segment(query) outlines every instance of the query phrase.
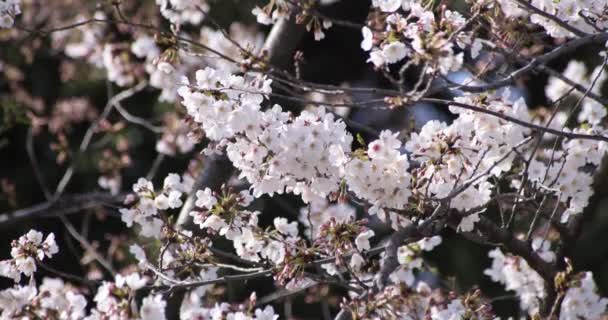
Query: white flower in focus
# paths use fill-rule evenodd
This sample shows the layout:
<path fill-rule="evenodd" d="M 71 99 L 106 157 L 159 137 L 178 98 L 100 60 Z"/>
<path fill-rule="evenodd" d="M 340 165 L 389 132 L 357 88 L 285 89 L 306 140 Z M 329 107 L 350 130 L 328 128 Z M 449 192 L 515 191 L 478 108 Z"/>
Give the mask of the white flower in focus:
<path fill-rule="evenodd" d="M 217 231 L 228 226 L 226 222 L 218 216 L 216 215 L 210 215 L 204 222 L 204 223 L 200 225 L 202 229 L 203 228 L 209 228 L 213 230 Z"/>
<path fill-rule="evenodd" d="M 178 191 L 174 190 L 169 193 L 168 202 L 168 206 L 173 209 L 181 207 L 183 203 L 181 199 L 182 193 Z"/>
<path fill-rule="evenodd" d="M 144 178 L 139 178 L 132 188 L 135 193 L 150 192 L 154 190 L 153 184 L 149 181 Z"/>
<path fill-rule="evenodd" d="M 287 219 L 282 217 L 276 217 L 273 222 L 276 229 L 284 235 L 288 236 L 295 237 L 298 235 L 298 225 L 296 221 L 290 223 L 289 224 Z"/>
<path fill-rule="evenodd" d="M 371 49 L 373 45 L 373 34 L 371 30 L 371 29 L 366 26 L 362 28 L 362 31 L 363 39 L 360 46 L 363 50 L 367 51 L 371 50 Z"/>
<path fill-rule="evenodd" d="M 43 243 L 43 250 L 45 255 L 50 258 L 59 251 L 58 247 L 55 240 L 55 236 L 54 233 L 49 233 L 49 234 Z"/>
<path fill-rule="evenodd" d="M 201 208 L 212 209 L 215 204 L 217 203 L 217 199 L 212 195 L 212 190 L 209 188 L 205 188 L 204 190 L 200 190 L 196 192 L 196 195 L 197 199 L 195 203 L 196 206 Z"/>
<path fill-rule="evenodd" d="M 404 58 L 405 58 L 409 51 L 405 45 L 401 42 L 396 41 L 390 43 L 386 45 L 382 48 L 382 54 L 386 63 L 390 64 L 398 62 Z"/>
<path fill-rule="evenodd" d="M 162 210 L 165 210 L 169 208 L 169 199 L 163 194 L 159 195 L 154 199 L 155 206 L 159 209 Z"/>
<path fill-rule="evenodd" d="M 374 49 L 370 54 L 370 58 L 366 61 L 368 62 L 372 62 L 373 65 L 377 68 L 378 68 L 382 67 L 385 63 L 385 58 L 382 52 L 382 51 Z"/>
<path fill-rule="evenodd" d="M 273 263 L 278 265 L 278 264 L 282 263 L 285 257 L 286 252 L 285 247 L 281 242 L 277 241 L 270 241 L 264 248 L 261 252 L 262 256 L 267 258 Z"/>
<path fill-rule="evenodd" d="M 15 259 L 15 263 L 17 270 L 18 270 L 26 276 L 30 276 L 34 274 L 37 270 L 36 263 L 35 259 L 31 257 L 21 257 Z"/>
<path fill-rule="evenodd" d="M 370 244 L 369 239 L 373 237 L 375 233 L 374 232 L 374 231 L 370 229 L 361 233 L 356 237 L 355 242 L 357 249 L 361 251 L 369 250 L 371 248 Z"/>
<path fill-rule="evenodd" d="M 243 207 L 248 207 L 254 199 L 249 190 L 244 190 L 240 192 L 239 193 L 239 204 Z"/>

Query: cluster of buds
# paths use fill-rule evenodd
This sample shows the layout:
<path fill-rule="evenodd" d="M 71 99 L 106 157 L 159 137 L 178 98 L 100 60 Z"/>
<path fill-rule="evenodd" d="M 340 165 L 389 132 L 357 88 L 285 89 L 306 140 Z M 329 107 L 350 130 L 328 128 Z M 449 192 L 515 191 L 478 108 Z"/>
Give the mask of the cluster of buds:
<path fill-rule="evenodd" d="M 324 254 L 331 256 L 335 255 L 336 259 L 336 266 L 345 265 L 344 256 L 358 249 L 356 242 L 359 236 L 367 234 L 366 232 L 371 232 L 365 226 L 367 223 L 367 219 L 357 220 L 351 220 L 343 222 L 339 222 L 332 218 L 329 222 L 320 226 L 320 231 L 318 236 L 315 240 L 315 246 Z"/>

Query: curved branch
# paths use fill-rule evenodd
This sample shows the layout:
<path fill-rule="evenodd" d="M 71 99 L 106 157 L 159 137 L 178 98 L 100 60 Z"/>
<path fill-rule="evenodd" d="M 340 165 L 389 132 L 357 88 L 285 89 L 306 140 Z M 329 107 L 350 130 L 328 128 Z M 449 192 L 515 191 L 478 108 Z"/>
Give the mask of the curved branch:
<path fill-rule="evenodd" d="M 454 89 L 470 92 L 482 92 L 496 89 L 510 85 L 517 79 L 518 79 L 535 69 L 550 73 L 555 73 L 546 67 L 547 63 L 566 54 L 570 53 L 579 48 L 586 45 L 606 42 L 608 39 L 608 32 L 605 32 L 586 36 L 572 40 L 561 45 L 551 51 L 533 59 L 531 61 L 527 62 L 523 59 L 518 59 L 518 62 L 527 64 L 522 67 L 514 71 L 507 76 L 503 78 L 484 85 L 461 85 L 453 86 Z M 446 87 L 441 87 L 429 92 L 432 94 L 445 88 Z M 600 97 L 596 97 L 602 100 L 604 103 L 606 100 Z M 577 88 L 579 91 L 581 88 Z M 567 80 L 572 81 L 566 78 Z"/>

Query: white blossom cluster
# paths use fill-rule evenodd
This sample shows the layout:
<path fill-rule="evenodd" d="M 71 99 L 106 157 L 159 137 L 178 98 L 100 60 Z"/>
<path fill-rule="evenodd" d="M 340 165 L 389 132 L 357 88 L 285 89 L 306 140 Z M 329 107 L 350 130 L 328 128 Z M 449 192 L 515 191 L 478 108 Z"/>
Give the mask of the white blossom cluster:
<path fill-rule="evenodd" d="M 380 137 L 368 145 L 366 157 L 354 158 L 347 162 L 344 167 L 345 179 L 349 189 L 356 195 L 372 204 L 370 214 L 377 214 L 382 221 L 387 220 L 385 209 L 389 209 L 389 217 L 395 229 L 401 226 L 409 224 L 407 220 L 393 211 L 406 209 L 411 192 L 410 185 L 411 176 L 408 171 L 409 163 L 407 155 L 400 153 L 401 142 L 397 138 L 398 134 L 385 130 L 380 133 Z M 340 155 L 337 159 L 344 157 Z"/>
<path fill-rule="evenodd" d="M 567 206 L 561 217 L 563 223 L 567 222 L 571 215 L 580 214 L 589 203 L 589 200 L 593 193 L 593 175 L 586 169 L 589 165 L 596 167 L 600 165 L 608 149 L 608 145 L 604 142 L 594 142 L 583 140 L 570 140 L 563 142 L 563 152 L 554 152 L 550 150 L 541 150 L 537 158 L 532 160 L 528 172 L 528 179 L 540 187 L 555 193 L 559 200 Z M 595 134 L 602 134 L 607 131 L 599 126 L 595 128 L 589 128 L 573 129 L 574 133 Z M 554 157 L 554 161 L 547 160 L 548 157 Z M 548 161 L 552 164 L 547 165 Z"/>
<path fill-rule="evenodd" d="M 256 18 L 257 22 L 264 25 L 270 25 L 275 23 L 280 19 L 289 19 L 293 8 L 298 7 L 287 0 L 270 0 L 268 4 L 260 8 L 257 4 L 253 9 L 252 13 Z M 297 23 L 305 23 L 307 31 L 313 31 L 314 39 L 319 41 L 325 38 L 325 34 L 323 30 L 331 28 L 333 24 L 330 20 L 320 18 L 316 16 L 306 16 L 306 10 L 304 10 L 296 16 Z M 329 5 L 339 1 L 340 0 L 320 0 L 318 4 L 325 5 Z"/>
<path fill-rule="evenodd" d="M 287 0 L 274 0 L 269 2 L 267 5 L 261 8 L 259 6 L 255 6 L 252 11 L 252 15 L 256 16 L 257 22 L 261 24 L 268 25 L 276 23 L 280 18 L 289 18 L 290 9 Z"/>
<path fill-rule="evenodd" d="M 43 233 L 31 229 L 28 233 L 13 241 L 11 245 L 11 259 L 0 261 L 0 276 L 11 278 L 16 282 L 21 281 L 21 274 L 30 277 L 37 271 L 37 261 L 43 261 L 45 257 L 50 258 L 59 251 L 56 243 L 54 233 L 49 233 L 43 242 Z"/>
<path fill-rule="evenodd" d="M 84 319 L 89 320 L 97 320 L 106 317 L 117 319 L 138 319 L 140 318 L 132 314 L 132 307 L 129 301 L 134 295 L 136 290 L 141 289 L 150 279 L 141 276 L 137 273 L 132 273 L 125 276 L 118 274 L 113 282 L 105 281 L 100 285 L 94 298 L 96 305 L 91 311 L 89 316 Z M 166 305 L 162 299 L 155 299 L 152 297 L 146 297 L 143 301 L 141 309 L 141 319 L 165 319 L 164 314 L 164 306 Z"/>
<path fill-rule="evenodd" d="M 136 290 L 140 289 L 148 282 L 147 278 L 141 276 L 137 273 L 132 273 L 126 276 L 116 275 L 115 282 L 105 282 L 99 287 L 94 299 L 96 307 L 91 310 L 88 316 L 86 308 L 87 300 L 78 290 L 59 279 L 44 278 L 38 287 L 32 275 L 36 272 L 36 263 L 46 257 L 50 258 L 59 251 L 51 232 L 43 242 L 43 234 L 35 230 L 30 230 L 27 234 L 12 242 L 11 254 L 13 259 L 2 261 L 0 267 L 0 275 L 12 278 L 16 282 L 20 281 L 21 273 L 31 277 L 28 285 L 17 285 L 0 291 L 0 314 L 2 319 L 46 319 L 91 320 L 114 319 L 137 320 L 142 319 L 165 320 L 164 309 L 166 304 L 160 295 L 144 298 L 139 314 L 133 312 L 132 302 Z"/>
<path fill-rule="evenodd" d="M 541 276 L 533 270 L 523 258 L 516 256 L 506 255 L 498 248 L 489 252 L 489 257 L 493 259 L 491 268 L 485 270 L 484 274 L 488 275 L 493 281 L 503 284 L 507 290 L 514 291 L 519 298 L 521 309 L 531 314 L 537 313 L 539 309 L 540 303 L 546 296 L 545 287 L 545 283 Z"/>
<path fill-rule="evenodd" d="M 196 84 L 192 86 L 186 78 L 184 84 L 178 91 L 189 114 L 201 127 L 207 137 L 221 146 L 225 145 L 227 154 L 234 166 L 241 171 L 240 177 L 245 178 L 252 186 L 253 194 L 257 197 L 263 194 L 282 193 L 286 190 L 301 195 L 307 203 L 315 197 L 325 197 L 338 189 L 341 175 L 340 169 L 332 164 L 330 149 L 350 150 L 352 137 L 347 131 L 344 123 L 322 109 L 312 111 L 304 111 L 297 117 L 292 117 L 277 105 L 266 111 L 260 110 L 265 94 L 271 94 L 270 81 L 263 76 L 240 76 L 228 75 L 212 68 L 196 71 Z"/>
<path fill-rule="evenodd" d="M 544 289 L 545 282 L 527 263 L 523 258 L 511 255 L 505 255 L 500 249 L 496 248 L 488 253 L 492 260 L 492 266 L 484 271 L 492 280 L 503 284 L 507 290 L 512 290 L 517 294 L 522 309 L 532 316 L 538 312 L 540 304 L 546 293 Z M 591 272 L 584 272 L 579 276 L 580 280 L 570 282 L 561 306 L 560 319 L 581 319 L 588 320 L 601 318 L 608 311 L 608 299 L 599 297 L 596 286 Z M 532 247 L 541 258 L 548 262 L 553 262 L 556 256 L 550 249 L 550 242 L 541 238 L 533 238 Z"/>
<path fill-rule="evenodd" d="M 581 123 L 588 123 L 593 126 L 600 124 L 607 114 L 606 108 L 596 101 L 588 97 L 583 97 L 582 93 L 578 91 L 570 92 L 571 86 L 566 83 L 562 80 L 554 76 L 549 78 L 545 91 L 546 96 L 553 101 L 556 101 L 565 95 L 571 95 L 578 99 L 583 98 L 581 111 L 578 115 L 578 121 Z M 601 95 L 601 89 L 608 78 L 608 74 L 602 65 L 598 66 L 589 74 L 587 69 L 584 63 L 576 60 L 571 60 L 562 74 L 566 78 L 585 87 L 590 89 L 590 93 Z"/>
<path fill-rule="evenodd" d="M 21 10 L 20 6 L 21 0 L 0 0 L 0 28 L 11 28 L 14 23 L 15 16 L 20 14 Z"/>
<path fill-rule="evenodd" d="M 247 312 L 245 305 L 234 306 L 227 303 L 217 303 L 212 307 L 201 307 L 200 295 L 190 295 L 185 298 L 180 310 L 180 319 L 197 319 L 208 320 L 223 319 L 246 320 L 276 320 L 280 317 L 275 312 L 273 306 L 267 306 L 264 308 L 256 308 L 251 312 Z M 251 295 L 255 300 L 255 292 Z"/>
<path fill-rule="evenodd" d="M 461 210 L 468 210 L 484 205 L 490 198 L 493 185 L 489 178 L 510 170 L 515 155 L 505 157 L 515 147 L 524 140 L 529 131 L 523 127 L 506 120 L 490 115 L 450 105 L 450 110 L 460 116 L 450 125 L 436 121 L 430 121 L 422 127 L 419 133 L 413 133 L 405 147 L 411 154 L 411 158 L 421 164 L 414 172 L 418 182 L 416 188 L 424 197 L 451 198 L 451 207 Z M 502 95 L 467 95 L 455 98 L 456 102 L 479 107 L 525 121 L 529 121 L 527 106 L 522 98 L 512 103 L 509 99 L 509 92 L 507 91 Z M 467 182 L 471 185 L 455 195 L 454 190 Z M 475 177 L 485 172 L 489 173 L 475 180 Z M 471 231 L 467 226 L 464 231 Z"/>
<path fill-rule="evenodd" d="M 194 179 L 190 176 L 184 175 L 183 180 L 178 174 L 170 174 L 165 178 L 163 188 L 160 192 L 155 192 L 153 183 L 141 177 L 133 187 L 133 190 L 136 194 L 138 198 L 135 205 L 130 208 L 120 208 L 121 218 L 129 228 L 135 223 L 141 227 L 141 236 L 159 238 L 161 234 L 161 230 L 164 224 L 163 217 L 160 213 L 160 211 L 179 208 L 184 203 L 181 199 L 183 193 L 190 191 L 194 183 Z"/>
<path fill-rule="evenodd" d="M 333 242 L 338 240 L 335 234 L 335 230 L 341 230 L 347 228 L 348 223 L 341 223 L 334 220 L 331 220 L 322 226 L 322 230 L 331 232 L 322 232 L 319 238 L 316 238 L 316 242 L 322 246 L 325 244 L 327 248 L 324 253 L 329 256 L 336 255 L 337 261 L 320 265 L 330 275 L 337 275 L 346 271 L 352 272 L 360 279 L 372 279 L 373 275 L 366 272 L 362 268 L 366 262 L 361 253 L 371 248 L 370 240 L 376 233 L 372 230 L 364 227 L 359 229 L 354 241 L 344 241 L 344 239 L 340 239 L 339 247 L 336 251 L 337 244 Z M 344 268 L 345 263 L 339 255 L 347 251 L 356 250 L 357 252 L 352 255 L 348 263 L 349 269 Z M 343 232 L 341 236 L 344 237 L 347 232 Z"/>
<path fill-rule="evenodd" d="M 187 24 L 199 25 L 204 19 L 206 14 L 209 10 L 209 6 L 206 0 L 156 0 L 156 3 L 160 8 L 161 15 L 173 24 L 179 25 L 189 23 Z"/>
<path fill-rule="evenodd" d="M 431 251 L 436 247 L 441 244 L 442 240 L 441 236 L 433 236 L 435 237 L 425 238 L 414 243 L 399 247 L 397 254 L 398 261 L 400 265 L 390 276 L 390 280 L 395 284 L 404 283 L 409 287 L 414 287 L 416 279 L 414 271 L 423 269 L 423 262 L 422 253 L 425 251 Z"/>
<path fill-rule="evenodd" d="M 355 299 L 351 302 L 342 305 L 359 319 L 405 319 L 458 320 L 470 317 L 474 319 L 487 320 L 498 319 L 492 313 L 487 303 L 479 299 L 474 295 L 470 295 L 466 298 L 462 298 L 444 295 L 438 290 L 432 289 L 427 283 L 420 281 L 414 287 L 406 289 L 402 286 L 394 285 L 387 286 L 384 290 L 366 299 Z"/>
<path fill-rule="evenodd" d="M 584 272 L 581 279 L 578 281 L 578 285 L 570 288 L 567 291 L 562 304 L 560 316 L 560 320 L 573 319 L 601 319 L 602 315 L 606 315 L 608 308 L 608 299 L 598 295 L 597 288 L 591 272 Z"/>
<path fill-rule="evenodd" d="M 251 202 L 253 198 L 247 190 L 241 192 L 237 195 L 231 197 L 233 203 L 227 208 L 225 204 L 231 200 L 223 199 L 219 205 L 218 200 L 209 188 L 197 191 L 196 194 L 197 199 L 195 203 L 196 207 L 201 208 L 202 211 L 195 210 L 190 212 L 195 224 L 199 225 L 201 229 L 205 229 L 212 233 L 216 233 L 230 240 L 233 240 L 243 235 L 243 229 L 257 227 L 258 221 L 257 216 L 261 213 L 257 211 L 252 212 L 245 209 Z"/>
<path fill-rule="evenodd" d="M 214 53 L 209 53 L 202 56 L 182 50 L 169 50 L 162 51 L 153 38 L 147 35 L 139 35 L 130 47 L 132 53 L 137 57 L 144 60 L 145 70 L 149 77 L 150 86 L 161 90 L 160 101 L 172 102 L 176 100 L 180 79 L 198 68 L 205 66 L 211 66 L 226 72 L 238 72 L 239 65 L 218 56 Z M 226 36 L 222 31 L 206 27 L 201 27 L 199 43 L 230 59 L 247 63 L 248 59 L 243 59 L 245 54 L 259 55 L 265 37 L 255 29 L 235 21 L 230 27 Z M 247 53 L 241 51 L 246 49 Z"/>
<path fill-rule="evenodd" d="M 566 0 L 554 1 L 532 0 L 529 4 L 551 15 L 565 23 L 585 33 L 596 33 L 600 30 L 605 30 L 608 26 L 608 18 L 606 15 L 608 8 L 608 4 L 602 0 Z M 506 0 L 497 0 L 504 14 L 509 18 L 529 18 L 530 21 L 543 27 L 550 36 L 555 37 L 572 37 L 574 34 L 561 26 L 553 20 L 536 13 L 532 13 L 516 1 Z M 492 0 L 487 2 L 491 4 Z"/>
<path fill-rule="evenodd" d="M 589 170 L 590 166 L 595 168 L 599 167 L 608 149 L 608 144 L 603 141 L 594 141 L 573 139 L 563 141 L 562 150 L 556 151 L 545 149 L 539 150 L 531 162 L 527 174 L 529 180 L 541 188 L 552 191 L 566 207 L 561 217 L 561 222 L 567 222 L 571 215 L 580 214 L 588 204 L 593 192 L 593 172 Z M 568 85 L 555 77 L 551 77 L 545 90 L 547 97 L 553 100 L 558 100 L 561 96 L 572 94 L 577 101 L 581 100 L 582 106 L 577 118 L 578 126 L 573 129 L 564 128 L 565 124 L 556 128 L 576 133 L 596 135 L 603 135 L 607 132 L 604 123 L 608 113 L 605 107 L 598 102 L 575 91 L 570 94 Z M 563 73 L 565 77 L 590 88 L 590 92 L 600 94 L 600 89 L 608 76 L 603 67 L 597 67 L 588 77 L 586 67 L 581 62 L 571 61 Z"/>
<path fill-rule="evenodd" d="M 481 49 L 481 42 L 473 37 L 471 32 L 461 30 L 467 21 L 459 12 L 448 10 L 442 11 L 442 16 L 437 19 L 433 12 L 425 7 L 421 1 L 381 0 L 372 1 L 372 6 L 381 12 L 388 14 L 382 31 L 378 31 L 378 25 L 374 30 L 367 26 L 362 28 L 363 40 L 361 44 L 362 49 L 371 53 L 368 62 L 373 63 L 375 67 L 382 68 L 402 61 L 406 58 L 417 64 L 425 65 L 427 74 L 440 73 L 444 75 L 451 71 L 460 70 L 463 60 L 463 52 L 457 53 L 458 49 L 471 48 L 471 53 L 474 59 L 478 55 Z"/>
<path fill-rule="evenodd" d="M 86 307 L 87 303 L 86 298 L 75 289 L 60 279 L 50 278 L 44 278 L 39 288 L 33 285 L 19 286 L 19 285 L 0 291 L 0 310 L 2 310 L 0 317 L 3 319 L 32 319 L 29 317 L 34 317 L 38 319 L 54 319 L 77 320 L 84 319 L 86 312 Z M 24 312 L 27 308 L 28 312 Z"/>

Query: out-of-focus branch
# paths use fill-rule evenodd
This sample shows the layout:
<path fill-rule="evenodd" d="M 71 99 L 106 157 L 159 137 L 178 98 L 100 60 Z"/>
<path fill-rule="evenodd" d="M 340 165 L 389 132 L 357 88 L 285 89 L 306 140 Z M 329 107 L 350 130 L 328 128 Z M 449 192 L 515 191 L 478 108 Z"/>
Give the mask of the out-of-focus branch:
<path fill-rule="evenodd" d="M 580 37 L 584 37 L 588 34 L 562 20 L 555 15 L 549 13 L 536 7 L 527 1 L 525 0 L 514 0 L 519 4 L 528 11 L 534 14 L 537 14 L 550 20 L 554 22 L 563 28 Z"/>
<path fill-rule="evenodd" d="M 482 92 L 500 88 L 511 84 L 517 79 L 527 74 L 535 69 L 544 69 L 546 64 L 583 46 L 591 44 L 603 43 L 608 40 L 608 32 L 605 32 L 586 36 L 572 40 L 561 45 L 551 51 L 533 59 L 525 64 L 524 66 L 514 71 L 507 76 L 503 78 L 484 85 L 459 85 L 454 87 L 454 89 L 470 92 Z M 443 87 L 431 91 L 431 93 L 435 93 L 438 89 L 443 89 Z M 523 62 L 523 59 L 518 59 L 520 63 Z"/>
<path fill-rule="evenodd" d="M 424 98 L 419 100 L 421 102 L 425 102 L 448 106 L 452 106 L 491 115 L 509 122 L 517 124 L 535 131 L 547 133 L 570 139 L 583 139 L 608 142 L 608 136 L 602 135 L 598 135 L 582 134 L 554 129 L 541 125 L 534 124 L 505 114 L 487 109 L 482 107 L 450 100 L 431 98 Z"/>
<path fill-rule="evenodd" d="M 61 215 L 68 215 L 83 210 L 105 205 L 119 205 L 124 201 L 126 194 L 113 195 L 105 192 L 90 193 L 66 195 L 54 200 L 42 203 L 26 208 L 11 212 L 7 212 L 0 214 L 0 228 L 7 228 L 27 220 L 49 217 L 55 217 Z"/>
<path fill-rule="evenodd" d="M 111 263 L 105 259 L 102 255 L 98 253 L 96 249 L 86 238 L 81 235 L 67 218 L 63 214 L 59 215 L 62 222 L 72 237 L 78 241 L 82 247 L 89 254 L 104 268 L 113 275 L 116 275 L 116 270 L 113 268 Z"/>
<path fill-rule="evenodd" d="M 94 134 L 103 120 L 108 116 L 116 104 L 130 97 L 143 90 L 147 86 L 147 82 L 143 81 L 131 88 L 125 90 L 115 95 L 109 99 L 101 115 L 88 129 L 77 151 L 76 158 L 80 157 L 87 149 Z M 56 199 L 62 195 L 71 179 L 74 173 L 77 159 L 74 159 L 62 177 L 56 188 L 53 198 Z"/>

